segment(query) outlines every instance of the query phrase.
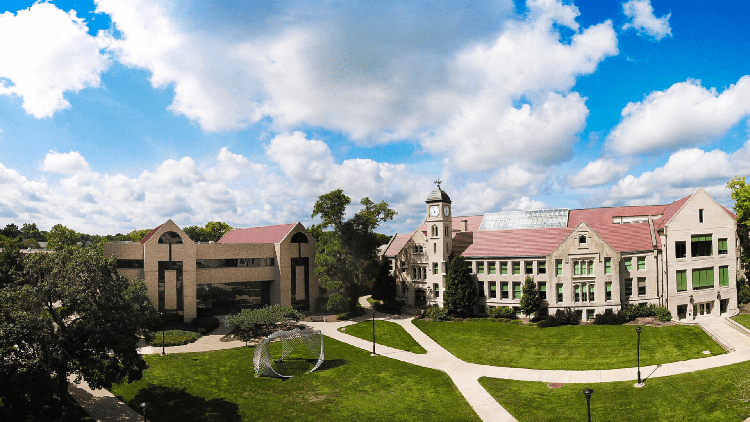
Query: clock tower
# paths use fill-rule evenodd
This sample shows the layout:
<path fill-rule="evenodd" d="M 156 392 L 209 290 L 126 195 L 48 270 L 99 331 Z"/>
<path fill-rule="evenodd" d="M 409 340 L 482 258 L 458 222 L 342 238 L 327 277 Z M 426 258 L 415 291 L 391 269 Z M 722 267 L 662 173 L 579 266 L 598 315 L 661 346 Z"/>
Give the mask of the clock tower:
<path fill-rule="evenodd" d="M 452 249 L 452 217 L 451 200 L 447 194 L 440 187 L 441 181 L 436 181 L 437 188 L 430 193 L 426 199 L 427 217 L 425 221 L 427 225 L 427 239 L 428 237 L 427 255 L 431 264 L 429 269 L 430 275 L 435 275 L 432 265 L 437 262 L 439 266 L 438 274 L 444 274 L 447 270 L 446 265 Z"/>

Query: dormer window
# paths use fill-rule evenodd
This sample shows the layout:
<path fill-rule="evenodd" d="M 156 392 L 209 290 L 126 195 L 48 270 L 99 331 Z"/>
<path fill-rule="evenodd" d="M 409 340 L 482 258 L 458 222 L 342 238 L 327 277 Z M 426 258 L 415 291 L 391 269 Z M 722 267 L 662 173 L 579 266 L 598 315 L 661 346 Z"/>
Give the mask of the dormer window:
<path fill-rule="evenodd" d="M 587 238 L 586 235 L 580 235 L 579 238 L 579 245 L 581 246 L 585 246 L 587 242 Z"/>

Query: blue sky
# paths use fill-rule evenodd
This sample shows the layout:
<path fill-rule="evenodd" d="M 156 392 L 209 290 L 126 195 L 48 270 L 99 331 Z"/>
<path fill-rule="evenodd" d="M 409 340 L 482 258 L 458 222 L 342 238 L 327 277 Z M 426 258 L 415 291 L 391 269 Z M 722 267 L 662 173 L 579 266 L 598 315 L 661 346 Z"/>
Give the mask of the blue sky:
<path fill-rule="evenodd" d="M 750 174 L 747 116 L 750 112 L 750 42 L 744 26 L 749 6 L 735 2 L 634 0 L 624 1 L 526 1 L 384 2 L 94 0 L 90 1 L 4 1 L 0 8 L 0 226 L 36 222 L 42 230 L 59 223 L 82 232 L 104 234 L 154 227 L 169 218 L 183 226 L 219 220 L 241 227 L 301 221 L 309 225 L 312 206 L 319 195 L 340 187 L 354 199 L 386 200 L 400 215 L 381 230 L 388 233 L 411 231 L 425 216 L 424 200 L 439 177 L 454 203 L 454 215 L 469 215 L 506 210 L 652 204 L 665 204 L 703 187 L 722 204 L 732 207 L 725 184 L 732 176 Z"/>

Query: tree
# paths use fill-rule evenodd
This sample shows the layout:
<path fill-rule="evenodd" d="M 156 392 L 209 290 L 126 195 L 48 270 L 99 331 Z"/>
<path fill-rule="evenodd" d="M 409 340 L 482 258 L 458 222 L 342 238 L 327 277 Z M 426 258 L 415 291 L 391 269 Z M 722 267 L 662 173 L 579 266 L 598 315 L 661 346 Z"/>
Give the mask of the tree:
<path fill-rule="evenodd" d="M 57 223 L 48 233 L 47 237 L 48 239 L 47 249 L 59 250 L 76 245 L 80 238 L 79 234 L 73 230 L 69 229 L 65 226 Z"/>
<path fill-rule="evenodd" d="M 737 229 L 742 248 L 741 260 L 746 264 L 750 263 L 750 244 L 748 240 L 748 235 L 750 232 L 750 187 L 746 183 L 746 178 L 737 176 L 731 179 L 726 186 L 731 192 L 730 196 L 735 202 L 733 209 L 737 217 Z"/>
<path fill-rule="evenodd" d="M 37 227 L 36 223 L 24 223 L 21 229 L 20 228 L 22 239 L 33 239 L 38 242 L 47 241 L 46 237 L 42 235 L 42 234 Z"/>
<path fill-rule="evenodd" d="M 23 270 L 17 282 L 0 290 L 0 332 L 7 333 L 12 339 L 6 341 L 4 333 L 0 347 L 4 355 L 0 362 L 0 377 L 24 367 L 37 374 L 40 367 L 49 381 L 51 374 L 58 397 L 67 398 L 68 375 L 75 375 L 77 383 L 84 377 L 91 388 L 109 388 L 111 384 L 126 379 L 134 381 L 139 379 L 146 364 L 137 351 L 138 336 L 147 328 L 156 325 L 158 317 L 148 297 L 145 284 L 140 281 L 130 282 L 117 272 L 115 258 L 106 259 L 94 248 L 66 248 L 51 254 L 30 254 L 24 257 Z M 24 347 L 11 347 L 12 343 Z M 8 394 L 4 388 L 0 394 Z M 16 388 L 25 388 L 23 384 Z"/>
<path fill-rule="evenodd" d="M 447 312 L 450 314 L 461 317 L 471 314 L 478 298 L 478 294 L 475 282 L 473 280 L 469 269 L 463 256 L 457 256 L 451 260 L 445 280 L 445 288 L 443 304 Z"/>
<path fill-rule="evenodd" d="M 380 262 L 377 275 L 373 283 L 373 290 L 372 299 L 381 300 L 387 307 L 395 305 L 397 290 L 397 282 L 394 276 L 391 274 L 390 263 L 387 258 L 382 258 Z"/>
<path fill-rule="evenodd" d="M 19 278 L 20 274 L 23 269 L 22 261 L 22 257 L 20 252 L 21 244 L 18 240 L 7 240 L 0 245 L 2 249 L 0 252 L 0 288 L 7 284 L 10 284 Z"/>
<path fill-rule="evenodd" d="M 540 309 L 542 305 L 542 300 L 535 282 L 531 276 L 527 276 L 523 288 L 523 294 L 520 303 L 520 307 L 523 313 L 528 317 L 530 316 Z"/>
<path fill-rule="evenodd" d="M 311 217 L 320 216 L 321 222 L 315 231 L 317 235 L 316 266 L 315 272 L 323 286 L 330 292 L 327 308 L 332 309 L 342 302 L 346 301 L 350 314 L 355 312 L 359 294 L 359 288 L 362 284 L 375 278 L 378 272 L 377 251 L 379 244 L 377 235 L 374 231 L 381 223 L 391 220 L 397 213 L 388 207 L 388 203 L 384 201 L 376 204 L 366 197 L 360 201 L 362 208 L 349 219 L 344 219 L 347 207 L 352 200 L 339 189 L 320 196 L 315 204 Z"/>
<path fill-rule="evenodd" d="M 286 322 L 297 322 L 305 316 L 290 306 L 273 305 L 258 309 L 244 309 L 239 313 L 226 316 L 224 323 L 229 327 L 235 327 L 239 328 L 243 335 L 250 339 L 269 332 L 276 324 Z"/>
<path fill-rule="evenodd" d="M 204 228 L 195 225 L 186 227 L 182 230 L 195 242 L 207 242 L 212 241 L 217 242 L 228 231 L 233 228 L 224 222 L 207 222 Z"/>
<path fill-rule="evenodd" d="M 5 228 L 0 231 L 0 235 L 1 234 L 10 239 L 15 239 L 20 236 L 21 236 L 21 232 L 15 224 L 11 223 L 7 225 L 6 224 Z"/>

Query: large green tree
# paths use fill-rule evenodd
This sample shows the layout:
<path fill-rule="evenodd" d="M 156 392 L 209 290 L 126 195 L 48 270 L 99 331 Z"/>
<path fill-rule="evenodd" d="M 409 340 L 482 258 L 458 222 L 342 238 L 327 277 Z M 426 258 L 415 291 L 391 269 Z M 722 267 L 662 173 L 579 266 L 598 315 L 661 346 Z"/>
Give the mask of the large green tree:
<path fill-rule="evenodd" d="M 351 199 L 339 189 L 320 196 L 314 206 L 311 218 L 320 217 L 321 223 L 311 230 L 318 241 L 316 253 L 316 273 L 322 285 L 330 292 L 327 308 L 331 309 L 346 301 L 350 313 L 355 311 L 361 285 L 374 279 L 378 272 L 377 249 L 380 245 L 378 235 L 373 231 L 382 223 L 391 220 L 398 213 L 388 207 L 388 202 L 375 203 L 366 197 L 360 201 L 361 209 L 349 218 L 345 219 L 347 206 L 351 204 Z"/>
<path fill-rule="evenodd" d="M 377 277 L 373 280 L 372 299 L 381 300 L 388 308 L 395 304 L 397 293 L 397 282 L 395 277 L 391 274 L 390 261 L 386 257 L 380 260 Z"/>
<path fill-rule="evenodd" d="M 750 232 L 750 187 L 746 183 L 746 178 L 737 176 L 731 179 L 726 186 L 731 191 L 730 195 L 735 202 L 733 209 L 737 217 L 737 227 L 738 235 L 742 244 L 742 259 L 746 264 L 750 262 L 750 249 L 748 243 L 748 235 Z"/>
<path fill-rule="evenodd" d="M 182 230 L 195 242 L 201 242 L 218 241 L 225 233 L 233 228 L 226 223 L 216 221 L 218 222 L 208 222 L 203 228 L 195 225 L 186 227 Z"/>
<path fill-rule="evenodd" d="M 449 268 L 445 278 L 445 289 L 443 301 L 444 308 L 449 314 L 461 317 L 472 314 L 478 298 L 478 293 L 475 282 L 472 278 L 471 273 L 463 256 L 458 256 L 453 258 L 450 262 Z"/>
<path fill-rule="evenodd" d="M 48 241 L 47 245 L 47 249 L 56 250 L 61 250 L 68 247 L 76 245 L 80 240 L 80 235 L 75 231 L 61 224 L 56 224 L 47 234 Z"/>
<path fill-rule="evenodd" d="M 145 328 L 156 325 L 158 317 L 147 295 L 145 284 L 140 281 L 130 282 L 117 272 L 115 258 L 105 259 L 96 248 L 70 247 L 51 253 L 28 254 L 24 257 L 23 268 L 17 282 L 0 289 L 0 347 L 3 357 L 0 361 L 0 379 L 18 379 L 9 376 L 15 373 L 45 374 L 47 380 L 52 378 L 59 397 L 67 397 L 68 376 L 72 374 L 78 382 L 83 377 L 91 388 L 105 388 L 126 378 L 131 381 L 139 379 L 146 364 L 137 351 L 138 336 Z M 4 403 L 9 403 L 27 388 L 22 381 L 19 385 L 0 388 Z"/>
<path fill-rule="evenodd" d="M 527 317 L 532 315 L 540 309 L 542 305 L 542 300 L 537 286 L 532 277 L 527 276 L 523 287 L 523 294 L 520 303 L 520 307 L 522 311 Z"/>

